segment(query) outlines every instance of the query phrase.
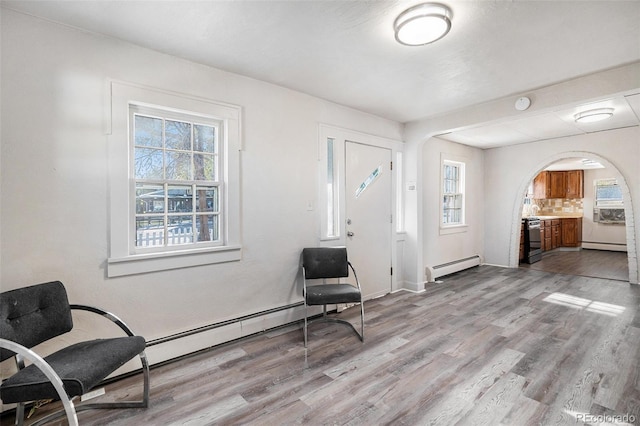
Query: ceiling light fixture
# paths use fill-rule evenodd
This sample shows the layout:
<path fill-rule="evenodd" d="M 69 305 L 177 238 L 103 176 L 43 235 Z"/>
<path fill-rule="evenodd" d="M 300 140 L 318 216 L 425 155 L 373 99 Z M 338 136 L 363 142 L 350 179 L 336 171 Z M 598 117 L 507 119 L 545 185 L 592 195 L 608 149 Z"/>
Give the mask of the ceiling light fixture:
<path fill-rule="evenodd" d="M 451 27 L 451 22 L 452 12 L 447 6 L 437 3 L 424 3 L 412 7 L 406 10 L 399 15 L 394 22 L 394 26 L 395 38 L 399 43 L 410 46 L 419 46 L 431 43 L 440 39 L 448 33 Z"/>
<path fill-rule="evenodd" d="M 581 112 L 574 115 L 575 122 L 584 123 L 590 123 L 600 121 L 609 118 L 613 116 L 614 108 L 600 108 L 598 109 L 594 109 Z"/>

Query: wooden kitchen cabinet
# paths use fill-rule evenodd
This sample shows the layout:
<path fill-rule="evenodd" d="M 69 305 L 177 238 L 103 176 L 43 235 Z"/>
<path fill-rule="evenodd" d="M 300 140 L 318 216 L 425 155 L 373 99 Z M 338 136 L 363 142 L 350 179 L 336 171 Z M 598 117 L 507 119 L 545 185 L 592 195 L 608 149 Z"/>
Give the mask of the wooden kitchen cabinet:
<path fill-rule="evenodd" d="M 548 179 L 549 171 L 542 171 L 534 178 L 533 187 L 533 199 L 545 199 L 549 198 L 549 192 L 550 188 L 548 184 Z"/>
<path fill-rule="evenodd" d="M 551 219 L 541 220 L 541 246 L 543 251 L 553 250 L 559 247 L 580 247 L 582 242 L 582 218 L 561 218 L 557 219 Z"/>
<path fill-rule="evenodd" d="M 565 198 L 584 198 L 584 170 L 573 170 L 566 172 L 566 194 Z"/>
<path fill-rule="evenodd" d="M 580 247 L 582 240 L 582 218 L 562 218 L 561 221 L 562 247 Z"/>
<path fill-rule="evenodd" d="M 543 251 L 547 251 L 552 249 L 552 229 L 551 220 L 541 220 L 541 243 Z"/>
<path fill-rule="evenodd" d="M 549 178 L 548 176 L 549 186 L 549 198 L 555 199 L 560 198 L 565 198 L 566 192 L 566 176 L 565 172 L 549 172 Z"/>
<path fill-rule="evenodd" d="M 562 240 L 561 219 L 551 219 L 551 250 L 562 246 Z"/>
<path fill-rule="evenodd" d="M 539 199 L 576 198 L 584 198 L 584 170 L 572 170 L 570 171 L 545 171 L 541 172 L 534 178 L 533 187 L 533 199 Z"/>

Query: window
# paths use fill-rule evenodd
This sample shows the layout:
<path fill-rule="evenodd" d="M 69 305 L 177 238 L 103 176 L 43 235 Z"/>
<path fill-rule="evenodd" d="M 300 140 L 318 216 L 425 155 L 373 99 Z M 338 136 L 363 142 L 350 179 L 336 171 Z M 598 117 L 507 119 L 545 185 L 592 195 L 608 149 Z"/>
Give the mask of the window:
<path fill-rule="evenodd" d="M 618 184 L 616 178 L 611 178 L 609 179 L 601 179 L 595 180 L 595 207 L 623 207 L 623 198 L 620 186 Z"/>
<path fill-rule="evenodd" d="M 394 165 L 396 172 L 396 232 L 404 232 L 404 207 L 403 174 L 403 152 L 396 152 L 396 161 Z"/>
<path fill-rule="evenodd" d="M 464 224 L 464 163 L 444 160 L 442 166 L 442 225 L 447 226 L 460 225 Z"/>
<path fill-rule="evenodd" d="M 221 245 L 221 194 L 224 188 L 219 179 L 222 174 L 220 159 L 220 147 L 219 140 L 222 130 L 221 121 L 132 105 L 130 119 L 132 153 L 131 157 L 135 187 L 131 195 L 135 211 L 134 238 L 136 252 L 152 251 L 173 246 Z"/>
<path fill-rule="evenodd" d="M 344 163 L 340 148 L 341 142 L 329 132 L 323 131 L 324 127 L 321 126 L 319 142 L 318 157 L 320 174 L 318 199 L 321 214 L 320 239 L 324 241 L 335 240 L 339 240 L 341 233 L 341 229 L 340 220 L 341 216 L 340 187 L 340 165 Z"/>
<path fill-rule="evenodd" d="M 339 216 L 337 210 L 338 205 L 337 176 L 337 170 L 335 158 L 334 146 L 335 140 L 332 138 L 327 138 L 327 149 L 326 156 L 327 160 L 326 177 L 326 231 L 326 236 L 330 238 L 339 236 L 339 226 L 337 222 Z"/>
<path fill-rule="evenodd" d="M 107 277 L 113 277 L 241 260 L 240 192 L 241 108 L 206 99 L 123 82 L 109 81 L 109 99 L 107 128 L 109 153 L 110 232 Z"/>

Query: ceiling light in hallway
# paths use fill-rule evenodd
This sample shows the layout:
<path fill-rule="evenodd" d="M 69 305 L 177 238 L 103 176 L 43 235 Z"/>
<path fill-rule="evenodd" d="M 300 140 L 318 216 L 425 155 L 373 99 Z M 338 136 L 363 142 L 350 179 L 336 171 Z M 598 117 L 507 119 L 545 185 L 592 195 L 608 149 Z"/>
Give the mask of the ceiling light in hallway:
<path fill-rule="evenodd" d="M 609 118 L 613 116 L 614 108 L 600 108 L 598 109 L 589 110 L 578 113 L 574 115 L 575 121 L 581 123 L 588 123 L 600 121 Z"/>
<path fill-rule="evenodd" d="M 447 6 L 436 3 L 424 3 L 412 7 L 401 13 L 396 19 L 394 23 L 395 38 L 399 43 L 410 46 L 418 46 L 428 44 L 438 40 L 445 36 L 449 31 L 451 27 L 451 22 L 452 12 Z"/>

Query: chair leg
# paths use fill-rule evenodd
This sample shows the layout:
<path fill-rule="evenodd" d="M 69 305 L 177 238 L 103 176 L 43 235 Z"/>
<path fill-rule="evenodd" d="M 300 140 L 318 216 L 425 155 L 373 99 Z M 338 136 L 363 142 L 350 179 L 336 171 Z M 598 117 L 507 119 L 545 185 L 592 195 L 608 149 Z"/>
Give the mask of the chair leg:
<path fill-rule="evenodd" d="M 361 341 L 364 342 L 364 306 L 362 302 L 362 300 L 360 304 L 361 310 Z"/>
<path fill-rule="evenodd" d="M 306 349 L 307 345 L 307 310 L 308 308 L 305 302 L 304 317 L 304 346 Z"/>
<path fill-rule="evenodd" d="M 17 404 L 16 409 L 15 425 L 18 426 L 22 426 L 24 422 L 24 418 L 25 404 L 24 402 L 21 402 Z"/>

